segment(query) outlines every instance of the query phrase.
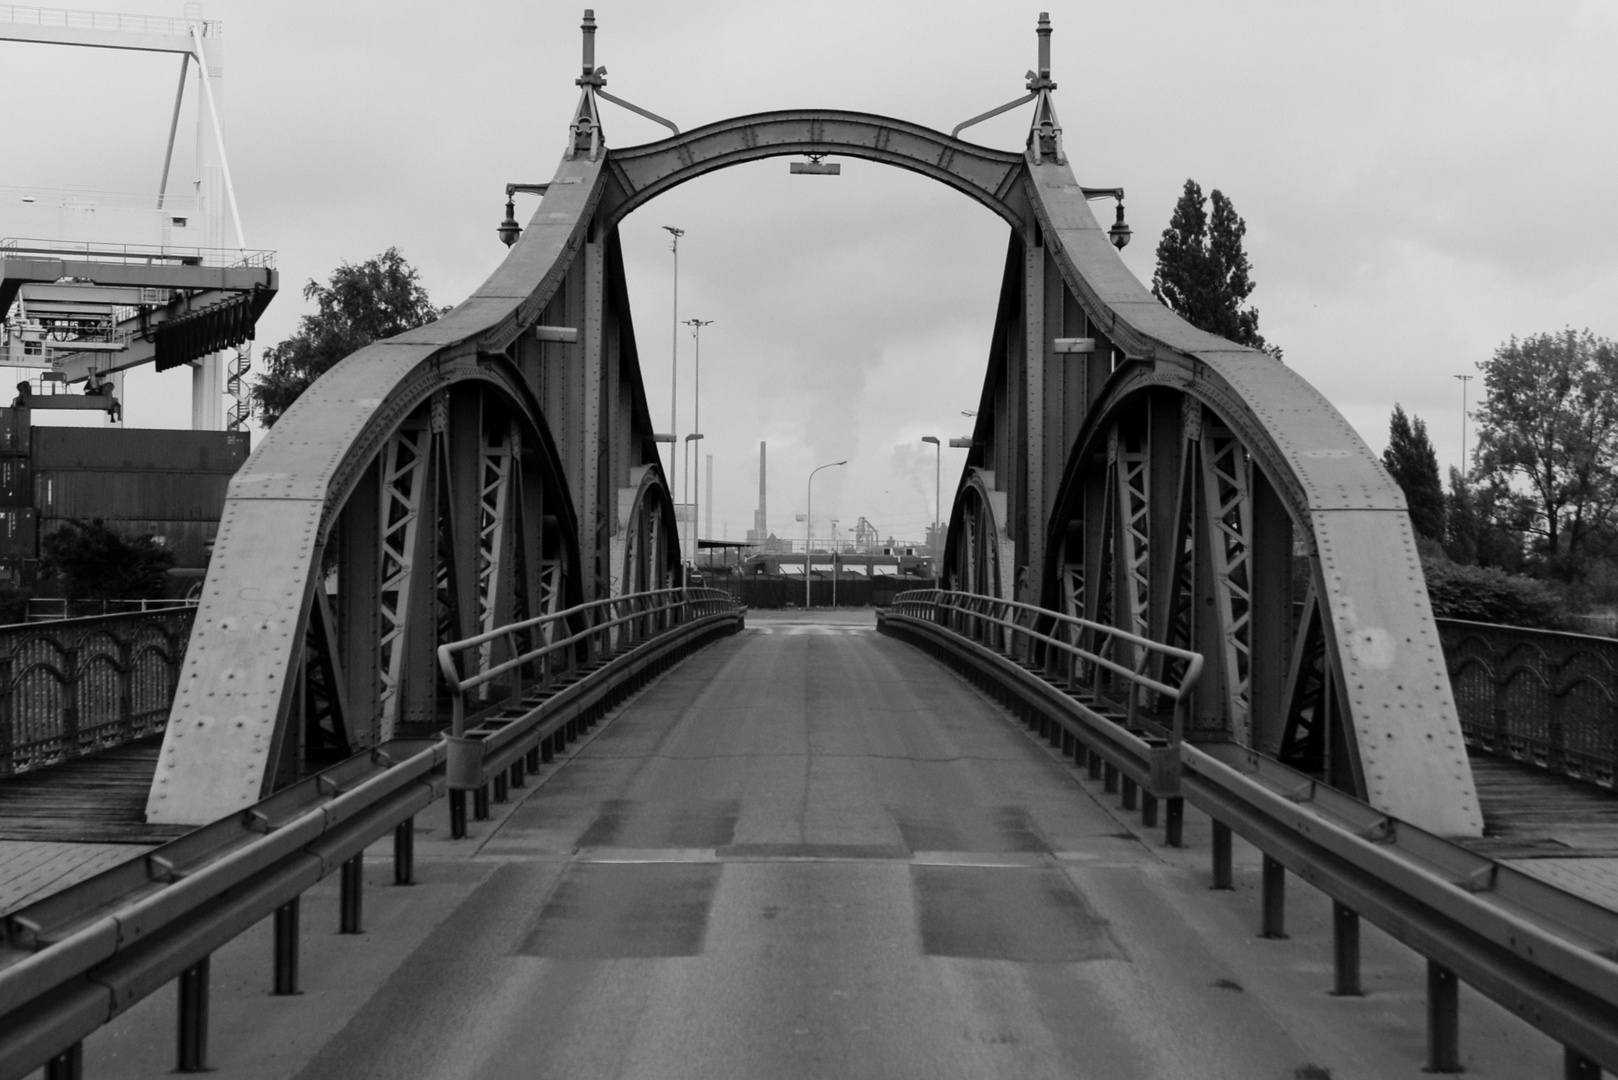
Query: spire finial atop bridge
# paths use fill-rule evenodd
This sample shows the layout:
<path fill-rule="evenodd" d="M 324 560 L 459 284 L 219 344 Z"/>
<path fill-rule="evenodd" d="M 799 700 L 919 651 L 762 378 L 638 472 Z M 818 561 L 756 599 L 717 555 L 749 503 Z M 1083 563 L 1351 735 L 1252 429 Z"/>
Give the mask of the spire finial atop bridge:
<path fill-rule="evenodd" d="M 606 68 L 595 66 L 595 39 L 596 27 L 593 9 L 585 9 L 581 28 L 583 36 L 582 75 L 574 81 L 581 89 L 581 98 L 570 127 L 570 144 L 564 160 L 570 160 L 580 151 L 588 152 L 590 161 L 595 161 L 602 147 L 602 132 L 597 97 L 603 98 L 669 128 L 677 136 L 680 130 L 672 122 L 606 92 Z"/>
<path fill-rule="evenodd" d="M 972 118 L 956 126 L 951 132 L 951 138 L 957 138 L 964 129 L 1037 99 L 1037 104 L 1028 141 L 1034 164 L 1039 166 L 1047 156 L 1056 164 L 1065 164 L 1060 123 L 1056 117 L 1050 95 L 1058 86 L 1050 77 L 1050 38 L 1053 31 L 1048 12 L 1041 12 L 1037 28 L 1038 42 L 1037 69 L 1026 72 L 1028 95 Z"/>

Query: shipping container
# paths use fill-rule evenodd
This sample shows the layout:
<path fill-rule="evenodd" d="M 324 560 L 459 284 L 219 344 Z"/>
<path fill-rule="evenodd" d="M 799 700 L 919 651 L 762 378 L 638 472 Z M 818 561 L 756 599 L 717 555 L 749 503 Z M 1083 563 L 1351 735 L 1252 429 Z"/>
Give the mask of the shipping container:
<path fill-rule="evenodd" d="M 74 470 L 48 470 L 36 466 L 34 477 L 34 504 L 45 518 L 138 519 L 217 522 L 222 512 L 231 473 Z"/>
<path fill-rule="evenodd" d="M 35 427 L 32 436 L 32 457 L 36 473 L 52 470 L 82 470 L 156 472 L 195 472 L 233 475 L 249 455 L 249 438 L 246 432 L 223 432 L 147 429 Z"/>
<path fill-rule="evenodd" d="M 32 505 L 34 497 L 30 459 L 24 455 L 0 453 L 0 506 L 25 506 Z"/>
<path fill-rule="evenodd" d="M 28 427 L 23 424 L 17 408 L 0 408 L 0 452 L 6 453 L 25 454 L 29 452 Z"/>
<path fill-rule="evenodd" d="M 0 507 L 0 557 L 34 558 L 37 548 L 37 513 L 32 507 Z"/>

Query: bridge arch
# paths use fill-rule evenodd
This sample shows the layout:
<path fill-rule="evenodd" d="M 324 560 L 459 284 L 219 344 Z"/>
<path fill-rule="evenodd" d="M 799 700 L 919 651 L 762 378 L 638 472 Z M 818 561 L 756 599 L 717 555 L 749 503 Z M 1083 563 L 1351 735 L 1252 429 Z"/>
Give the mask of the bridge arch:
<path fill-rule="evenodd" d="M 836 110 L 786 110 L 742 116 L 712 123 L 660 141 L 607 152 L 608 169 L 617 189 L 604 201 L 599 224 L 609 230 L 633 210 L 675 186 L 720 169 L 773 157 L 799 155 L 836 155 L 859 158 L 903 168 L 942 182 L 989 208 L 1018 230 L 1027 227 L 1028 203 L 1018 184 L 1024 164 L 1023 155 L 980 146 L 910 122 L 873 114 Z"/>

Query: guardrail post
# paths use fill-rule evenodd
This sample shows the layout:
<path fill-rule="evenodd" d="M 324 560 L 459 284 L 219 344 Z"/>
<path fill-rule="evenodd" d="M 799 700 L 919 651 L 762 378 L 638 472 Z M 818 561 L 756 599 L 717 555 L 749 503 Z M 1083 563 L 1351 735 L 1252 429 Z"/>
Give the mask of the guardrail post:
<path fill-rule="evenodd" d="M 1134 780 L 1127 776 L 1122 776 L 1121 806 L 1126 811 L 1134 811 L 1137 806 L 1137 790 L 1138 786 Z"/>
<path fill-rule="evenodd" d="M 73 1045 L 48 1061 L 44 1070 L 44 1080 L 83 1080 L 83 1042 L 75 1042 Z"/>
<path fill-rule="evenodd" d="M 1453 972 L 1429 958 L 1427 968 L 1428 1058 L 1427 1072 L 1436 1073 L 1461 1073 L 1459 1045 L 1459 1007 L 1458 978 Z"/>
<path fill-rule="evenodd" d="M 539 748 L 540 761 L 544 764 L 549 764 L 554 762 L 554 736 L 547 736 L 539 741 Z"/>
<path fill-rule="evenodd" d="M 1119 780 L 1119 769 L 1110 762 L 1103 762 L 1103 791 L 1110 794 L 1118 792 Z"/>
<path fill-rule="evenodd" d="M 537 774 L 541 764 L 541 747 L 538 741 L 534 746 L 527 751 L 526 756 L 526 772 L 532 774 Z"/>
<path fill-rule="evenodd" d="M 1167 846 L 1178 848 L 1183 846 L 1184 799 L 1176 796 L 1165 799 L 1165 842 Z"/>
<path fill-rule="evenodd" d="M 1286 938 L 1284 927 L 1285 917 L 1285 868 L 1279 861 L 1265 853 L 1262 865 L 1262 899 L 1261 936 L 1266 939 L 1281 940 Z"/>
<path fill-rule="evenodd" d="M 1087 773 L 1090 780 L 1100 780 L 1103 775 L 1104 760 L 1098 752 L 1091 748 L 1085 748 Z"/>
<path fill-rule="evenodd" d="M 1564 1047 L 1564 1067 L 1563 1072 L 1564 1080 L 1599 1080 L 1602 1072 L 1599 1064 L 1570 1047 Z"/>
<path fill-rule="evenodd" d="M 340 934 L 358 934 L 362 932 L 363 872 L 363 851 L 342 864 L 340 872 Z"/>
<path fill-rule="evenodd" d="M 394 879 L 396 885 L 413 885 L 414 849 L 414 837 L 415 833 L 414 816 L 396 825 L 394 832 Z"/>
<path fill-rule="evenodd" d="M 452 839 L 460 839 L 466 837 L 466 792 L 458 790 L 450 790 L 448 794 L 451 834 Z"/>
<path fill-rule="evenodd" d="M 1228 891 L 1233 890 L 1232 858 L 1232 831 L 1228 825 L 1216 820 L 1212 823 L 1211 837 L 1212 883 L 1211 888 L 1215 890 Z"/>
<path fill-rule="evenodd" d="M 184 1073 L 206 1071 L 210 968 L 211 957 L 205 956 L 195 964 L 181 972 L 177 980 L 178 999 L 177 1018 L 177 1046 L 176 1071 Z"/>
<path fill-rule="evenodd" d="M 1358 914 L 1344 904 L 1333 901 L 1334 958 L 1335 982 L 1333 994 L 1337 996 L 1363 996 L 1360 962 L 1360 920 Z"/>
<path fill-rule="evenodd" d="M 1141 791 L 1141 813 L 1143 826 L 1149 828 L 1156 828 L 1158 819 L 1158 798 L 1149 792 Z"/>
<path fill-rule="evenodd" d="M 300 919 L 301 897 L 293 897 L 290 901 L 275 910 L 273 917 L 274 934 L 273 955 L 273 994 L 279 996 L 298 995 L 300 938 Z"/>
<path fill-rule="evenodd" d="M 473 790 L 473 815 L 475 820 L 484 821 L 490 819 L 490 798 L 489 785 L 485 783 Z"/>
<path fill-rule="evenodd" d="M 491 799 L 495 803 L 502 804 L 508 801 L 508 774 L 502 769 L 492 779 L 493 794 Z"/>
<path fill-rule="evenodd" d="M 526 753 L 512 762 L 508 770 L 508 787 L 520 789 L 526 786 L 525 776 L 526 760 Z"/>

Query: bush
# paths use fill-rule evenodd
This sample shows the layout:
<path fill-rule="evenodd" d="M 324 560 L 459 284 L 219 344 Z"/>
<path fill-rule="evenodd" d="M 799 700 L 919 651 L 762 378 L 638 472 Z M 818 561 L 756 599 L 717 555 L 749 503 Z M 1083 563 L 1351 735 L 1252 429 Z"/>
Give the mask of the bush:
<path fill-rule="evenodd" d="M 60 578 L 63 594 L 69 599 L 153 599 L 163 596 L 166 584 L 166 571 L 174 564 L 174 556 L 148 535 L 127 539 L 105 525 L 101 518 L 89 522 L 70 520 L 61 528 L 45 536 L 41 542 L 41 571 Z"/>
<path fill-rule="evenodd" d="M 1435 617 L 1546 629 L 1564 629 L 1566 606 L 1555 590 L 1541 582 L 1493 568 L 1457 564 L 1444 560 L 1423 560 L 1428 592 Z"/>

